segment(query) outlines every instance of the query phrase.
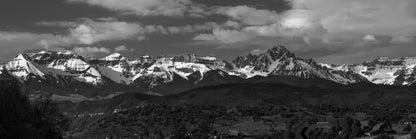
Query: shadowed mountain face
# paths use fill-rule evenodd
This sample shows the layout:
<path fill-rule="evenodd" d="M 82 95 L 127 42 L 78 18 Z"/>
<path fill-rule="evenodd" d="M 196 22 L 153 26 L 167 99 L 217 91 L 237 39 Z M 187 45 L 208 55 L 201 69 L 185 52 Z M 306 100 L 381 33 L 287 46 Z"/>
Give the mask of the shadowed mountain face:
<path fill-rule="evenodd" d="M 146 55 L 131 60 L 118 53 L 115 53 L 103 58 L 95 58 L 88 60 L 70 51 L 61 52 L 45 51 L 37 53 L 20 54 L 12 60 L 0 66 L 1 78 L 14 78 L 29 90 L 40 92 L 49 92 L 60 96 L 79 95 L 89 98 L 104 96 L 117 92 L 142 92 L 154 95 L 165 95 L 176 94 L 193 88 L 232 83 L 276 83 L 304 87 L 324 87 L 363 82 L 371 82 L 379 84 L 404 85 L 411 85 L 415 80 L 414 60 L 410 58 L 394 59 L 379 59 L 361 64 L 336 66 L 337 65 L 318 64 L 314 60 L 299 58 L 282 46 L 276 45 L 264 53 L 256 55 L 251 54 L 240 56 L 229 62 L 212 57 L 201 57 L 191 54 L 186 54 L 170 57 L 154 57 Z M 310 82 L 314 80 L 320 82 Z"/>

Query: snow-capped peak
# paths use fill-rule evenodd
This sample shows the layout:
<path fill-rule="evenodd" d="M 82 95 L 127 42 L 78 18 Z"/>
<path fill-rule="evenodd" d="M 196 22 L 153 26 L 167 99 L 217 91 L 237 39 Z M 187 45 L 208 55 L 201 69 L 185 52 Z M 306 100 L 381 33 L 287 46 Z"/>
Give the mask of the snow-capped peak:
<path fill-rule="evenodd" d="M 123 57 L 120 53 L 113 53 L 103 58 L 102 59 L 102 60 L 111 61 L 125 60 L 127 58 Z"/>
<path fill-rule="evenodd" d="M 77 55 L 73 52 L 68 50 L 63 50 L 65 51 L 58 51 L 57 54 L 68 55 Z"/>
<path fill-rule="evenodd" d="M 351 71 L 360 75 L 367 79 L 371 82 L 376 84 L 397 85 L 408 85 L 415 82 L 416 74 L 415 70 L 413 70 L 416 64 L 416 57 L 410 57 L 396 58 L 392 59 L 388 57 L 378 57 L 373 60 L 364 62 L 360 64 L 347 64 L 340 66 L 334 66 L 330 68 L 337 71 Z"/>
<path fill-rule="evenodd" d="M 25 54 L 19 54 L 19 55 L 15 57 L 12 61 L 9 62 L 4 65 L 4 69 L 7 70 L 10 74 L 14 76 L 20 80 L 25 80 L 31 75 L 38 76 L 36 77 L 44 78 L 45 74 L 42 70 L 40 66 L 30 60 L 29 56 Z"/>
<path fill-rule="evenodd" d="M 333 66 L 334 65 L 322 63 L 319 63 L 319 64 L 321 67 L 332 68 Z"/>
<path fill-rule="evenodd" d="M 185 54 L 167 57 L 165 56 L 154 57 L 148 55 L 140 56 L 136 59 L 130 60 L 118 53 L 114 53 L 99 59 L 95 58 L 88 61 L 82 57 L 69 51 L 56 52 L 50 51 L 44 51 L 37 53 L 25 54 L 21 54 L 11 61 L 4 65 L 4 71 L 17 78 L 40 77 L 55 78 L 59 80 L 73 79 L 95 85 L 102 83 L 113 82 L 126 85 L 149 85 L 150 87 L 178 80 L 181 82 L 189 82 L 196 83 L 203 80 L 210 71 L 220 70 L 222 74 L 226 73 L 231 76 L 238 76 L 242 78 L 250 78 L 256 76 L 294 76 L 306 78 L 321 78 L 345 84 L 369 80 L 374 83 L 393 84 L 398 84 L 407 85 L 416 82 L 416 58 L 408 57 L 404 58 L 390 59 L 386 57 L 380 57 L 375 60 L 366 62 L 360 64 L 340 65 L 342 66 L 318 63 L 311 59 L 300 58 L 281 45 L 277 45 L 262 53 L 254 55 L 252 54 L 237 57 L 231 62 L 220 60 L 214 57 L 199 57 L 194 54 Z"/>
<path fill-rule="evenodd" d="M 310 59 L 304 59 L 296 57 L 296 56 L 284 47 L 280 45 L 276 45 L 264 53 L 256 55 L 250 54 L 243 56 L 238 57 L 232 61 L 236 68 L 236 71 L 246 76 L 242 77 L 248 78 L 256 76 L 282 75 L 287 76 L 296 76 L 306 78 L 322 78 L 345 84 L 349 83 L 362 81 L 360 77 L 359 75 L 355 75 L 347 76 L 347 74 L 342 74 L 337 72 L 333 72 L 326 68 L 322 68 L 322 66 L 318 65 L 314 60 Z"/>
<path fill-rule="evenodd" d="M 29 61 L 29 59 L 30 59 L 28 55 L 24 54 L 20 54 L 13 59 L 18 60 Z"/>
<path fill-rule="evenodd" d="M 214 61 L 218 59 L 215 57 L 206 56 L 204 57 L 199 57 L 197 58 L 201 60 Z"/>
<path fill-rule="evenodd" d="M 30 77 L 46 79 L 45 76 L 51 77 L 47 80 L 52 80 L 57 82 L 63 79 L 59 77 L 71 78 L 83 82 L 96 85 L 102 83 L 101 73 L 94 67 L 88 63 L 80 56 L 73 53 L 69 51 L 58 52 L 52 51 L 42 51 L 38 53 L 30 53 L 31 56 L 26 54 L 22 54 L 18 55 L 15 59 L 6 64 L 6 70 L 12 75 L 13 75 L 19 79 L 25 80 Z"/>

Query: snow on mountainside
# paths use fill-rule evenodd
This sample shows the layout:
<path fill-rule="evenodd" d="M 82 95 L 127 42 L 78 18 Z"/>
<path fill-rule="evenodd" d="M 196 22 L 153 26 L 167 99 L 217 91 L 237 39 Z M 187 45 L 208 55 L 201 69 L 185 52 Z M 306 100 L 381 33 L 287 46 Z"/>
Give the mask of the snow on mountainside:
<path fill-rule="evenodd" d="M 196 80 L 201 80 L 205 73 L 211 70 L 216 69 L 222 69 L 226 70 L 226 63 L 212 58 L 203 57 L 203 58 L 196 57 L 195 55 L 185 54 L 183 55 L 177 56 L 169 58 L 164 57 L 160 57 L 156 59 L 151 65 L 141 72 L 133 77 L 133 81 L 138 81 L 145 82 L 149 83 L 150 87 L 153 87 L 161 84 L 170 82 L 174 80 L 174 75 L 178 75 L 185 80 L 189 80 L 191 75 L 193 79 L 195 74 L 198 74 Z"/>
<path fill-rule="evenodd" d="M 115 53 L 111 54 L 101 59 L 101 60 L 110 61 L 120 61 L 128 59 L 127 58 L 123 56 L 119 53 Z"/>
<path fill-rule="evenodd" d="M 115 53 L 100 59 L 94 59 L 89 62 L 98 67 L 103 75 L 118 83 L 125 84 L 129 85 L 135 82 L 144 83 L 148 85 L 149 87 L 153 87 L 161 84 L 171 82 L 174 75 L 178 75 L 184 79 L 188 80 L 188 76 L 192 74 L 199 73 L 201 78 L 204 73 L 214 68 L 222 68 L 226 64 L 220 61 L 213 58 L 208 57 L 204 57 L 200 58 L 195 55 L 186 54 L 172 57 L 159 57 L 155 58 L 146 55 L 134 60 L 130 60 L 118 53 Z"/>
<path fill-rule="evenodd" d="M 17 79 L 22 82 L 28 81 L 30 80 L 40 82 L 48 80 L 49 81 L 58 82 L 63 80 L 67 78 L 71 78 L 78 81 L 83 82 L 90 84 L 96 85 L 102 82 L 101 75 L 98 70 L 90 66 L 84 61 L 83 62 L 82 57 L 74 55 L 72 52 L 47 52 L 43 51 L 38 53 L 23 54 L 19 54 L 16 58 L 9 62 L 4 65 L 4 70 Z"/>
<path fill-rule="evenodd" d="M 99 71 L 94 67 L 86 62 L 82 57 L 73 53 L 69 51 L 61 52 L 46 51 L 42 51 L 38 53 L 30 53 L 30 59 L 35 63 L 40 65 L 50 71 L 52 70 L 55 77 L 57 76 L 70 77 L 81 82 L 83 82 L 95 85 L 102 84 L 103 80 L 101 75 Z"/>
<path fill-rule="evenodd" d="M 102 74 L 110 79 L 115 82 L 120 84 L 124 84 L 128 85 L 132 83 L 131 78 L 129 75 L 135 74 L 136 69 L 132 68 L 133 64 L 129 63 L 128 59 L 120 54 L 118 53 L 113 53 L 106 57 L 100 59 L 96 59 L 89 61 L 94 65 L 100 70 Z"/>
<path fill-rule="evenodd" d="M 240 56 L 233 60 L 232 62 L 236 67 L 235 71 L 240 73 L 246 77 L 244 78 L 250 78 L 256 76 L 282 75 L 296 76 L 306 78 L 321 78 L 345 84 L 359 82 L 367 80 L 352 72 L 348 73 L 340 72 L 329 69 L 321 66 L 317 64 L 314 60 L 310 59 L 305 59 L 299 58 L 282 46 L 277 45 L 264 53 L 257 55 L 250 54 L 245 56 Z"/>
<path fill-rule="evenodd" d="M 380 58 L 360 64 L 340 65 L 319 64 L 311 59 L 305 59 L 297 57 L 283 46 L 276 45 L 262 54 L 255 55 L 251 54 L 240 56 L 229 62 L 212 57 L 199 57 L 193 54 L 185 54 L 167 57 L 163 56 L 155 57 L 144 55 L 134 59 L 130 59 L 118 53 L 114 53 L 102 58 L 94 58 L 87 60 L 80 56 L 69 51 L 60 52 L 44 51 L 36 53 L 22 54 L 18 56 L 14 59 L 0 66 L 0 72 L 5 72 L 23 82 L 30 80 L 38 82 L 45 80 L 51 81 L 55 83 L 67 83 L 71 84 L 73 81 L 85 83 L 89 86 L 99 87 L 101 85 L 117 85 L 125 87 L 149 89 L 155 88 L 165 84 L 171 87 L 177 85 L 191 86 L 200 84 L 211 84 L 208 82 L 225 82 L 229 80 L 254 78 L 256 76 L 294 76 L 311 79 L 321 78 L 339 83 L 345 84 L 370 81 L 377 84 L 408 85 L 413 84 L 416 80 L 416 58 L 402 58 L 396 59 Z M 167 87 L 164 89 L 168 90 L 171 88 Z"/>
<path fill-rule="evenodd" d="M 402 58 L 390 59 L 386 57 L 379 57 L 372 61 L 367 61 L 360 64 L 346 64 L 338 66 L 336 65 L 326 65 L 331 69 L 339 71 L 349 71 L 357 73 L 366 78 L 371 82 L 376 84 L 397 85 L 410 85 L 416 82 L 416 57 L 406 57 Z"/>
<path fill-rule="evenodd" d="M 26 80 L 30 78 L 34 78 L 39 77 L 43 79 L 45 79 L 45 73 L 47 70 L 37 64 L 32 62 L 28 56 L 24 54 L 19 54 L 19 55 L 9 62 L 4 65 L 4 69 L 9 72 L 9 74 L 15 77 L 19 80 L 22 81 Z"/>

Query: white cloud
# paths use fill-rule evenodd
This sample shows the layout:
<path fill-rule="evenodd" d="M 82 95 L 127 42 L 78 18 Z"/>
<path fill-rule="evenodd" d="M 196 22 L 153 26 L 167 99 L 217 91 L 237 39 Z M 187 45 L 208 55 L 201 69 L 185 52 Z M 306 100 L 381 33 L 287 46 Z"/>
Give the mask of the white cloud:
<path fill-rule="evenodd" d="M 202 16 L 207 13 L 204 11 L 205 6 L 193 3 L 191 0 L 122 0 L 124 1 L 116 0 L 68 0 L 66 1 L 73 2 L 86 3 L 90 5 L 99 6 L 115 11 L 120 11 L 126 13 L 130 13 L 135 14 L 141 16 L 155 16 L 159 15 L 168 16 L 184 16 L 186 15 L 198 17 Z"/>
<path fill-rule="evenodd" d="M 316 0 L 312 1 L 308 0 L 289 0 L 295 9 L 307 10 L 317 16 L 324 27 L 329 33 L 346 32 L 352 32 L 360 34 L 368 34 L 394 36 L 416 36 L 416 19 L 414 15 L 410 14 L 412 9 L 416 7 L 416 6 L 411 6 L 414 0 L 347 0 Z"/>
<path fill-rule="evenodd" d="M 116 52 L 130 51 L 134 51 L 134 49 L 129 49 L 124 45 L 122 45 L 117 47 L 113 50 Z"/>
<path fill-rule="evenodd" d="M 247 26 L 240 28 L 233 28 L 227 29 L 227 27 L 221 27 L 214 29 L 212 35 L 203 34 L 197 35 L 199 36 L 194 37 L 194 40 L 211 40 L 213 35 L 215 39 L 224 43 L 233 43 L 247 40 L 248 39 L 252 39 L 258 37 L 297 37 L 304 38 L 305 42 L 309 42 L 310 39 L 320 39 L 324 37 L 326 31 L 323 27 L 318 24 L 310 24 L 310 26 L 285 26 L 279 22 L 273 24 L 267 25 L 251 26 Z"/>
<path fill-rule="evenodd" d="M 281 33 L 281 25 L 279 24 L 270 24 L 272 25 L 258 26 L 249 26 L 242 29 L 245 32 L 251 32 L 257 35 L 258 36 L 272 36 L 274 37 L 283 35 Z"/>
<path fill-rule="evenodd" d="M 193 40 L 206 41 L 217 41 L 219 42 L 228 44 L 229 43 L 236 43 L 250 39 L 256 37 L 251 33 L 237 30 L 220 28 L 215 28 L 217 29 L 214 29 L 212 34 L 200 34 L 194 37 Z"/>
<path fill-rule="evenodd" d="M 166 29 L 162 26 L 156 25 L 144 25 L 137 23 L 133 23 L 118 21 L 114 18 L 99 18 L 95 20 L 87 18 L 81 18 L 76 20 L 78 22 L 66 21 L 42 21 L 35 24 L 45 26 L 50 26 L 67 27 L 69 34 L 65 37 L 72 38 L 78 41 L 77 44 L 86 44 L 90 45 L 97 42 L 102 41 L 112 41 L 129 39 L 133 39 L 147 34 L 156 33 L 164 33 Z M 143 40 L 142 38 L 138 40 Z"/>
<path fill-rule="evenodd" d="M 248 33 L 235 30 L 221 29 L 214 29 L 213 34 L 217 40 L 218 40 L 224 43 L 234 43 L 242 41 L 249 39 L 253 37 L 255 37 Z"/>
<path fill-rule="evenodd" d="M 377 41 L 376 37 L 373 35 L 367 35 L 363 37 L 362 40 L 367 41 L 373 41 L 373 42 Z"/>
<path fill-rule="evenodd" d="M 220 14 L 226 15 L 232 17 L 232 18 L 241 22 L 248 25 L 265 25 L 269 24 L 276 23 L 278 19 L 279 19 L 278 14 L 273 11 L 258 9 L 246 6 L 236 6 L 234 7 L 220 7 L 215 10 L 215 13 Z"/>
<path fill-rule="evenodd" d="M 102 41 L 113 40 L 120 40 L 131 39 L 135 37 L 139 34 L 141 34 L 146 33 L 146 32 L 141 25 L 132 23 L 114 21 L 112 22 L 89 22 L 82 24 L 75 28 L 71 29 L 70 28 L 71 36 L 75 38 L 83 44 L 92 44 L 96 42 Z"/>
<path fill-rule="evenodd" d="M 111 50 L 108 49 L 103 47 L 74 47 L 73 50 L 73 52 L 85 57 L 93 57 L 100 53 L 111 53 Z"/>
<path fill-rule="evenodd" d="M 256 43 L 262 41 L 275 42 L 286 44 L 295 51 L 302 51 L 307 50 L 313 52 L 303 52 L 306 53 L 313 53 L 318 50 L 325 50 L 328 52 L 315 52 L 320 53 L 313 56 L 332 55 L 324 58 L 331 58 L 341 54 L 345 59 L 331 59 L 330 62 L 335 63 L 348 61 L 347 57 L 356 60 L 377 56 L 377 52 L 381 53 L 379 46 L 383 46 L 385 50 L 409 48 L 416 42 L 416 2 L 412 0 L 314 0 L 287 0 L 292 2 L 292 9 L 282 13 L 277 14 L 265 11 L 261 14 L 257 14 L 261 10 L 243 6 L 218 8 L 216 13 L 229 16 L 229 23 L 223 24 L 213 30 L 212 34 L 200 34 L 192 38 L 195 40 L 208 41 L 204 43 L 210 43 L 217 42 L 220 47 L 253 49 L 253 45 L 262 48 L 257 45 L 266 43 Z M 362 54 L 358 55 L 356 54 L 362 51 L 372 51 L 369 55 Z M 392 51 L 388 56 L 396 55 L 404 51 Z M 250 13 L 245 12 L 250 10 L 255 11 Z M 256 19 L 262 17 L 271 17 L 267 18 Z"/>
<path fill-rule="evenodd" d="M 71 29 L 71 35 L 75 38 L 82 43 L 87 44 L 91 44 L 97 41 L 93 35 L 95 34 L 93 29 L 90 27 L 86 25 L 81 25 L 73 29 Z"/>
<path fill-rule="evenodd" d="M 6 32 L 12 35 L 15 35 L 17 39 L 0 38 L 0 46 L 13 43 L 24 45 L 29 44 L 35 48 L 60 46 L 58 45 L 91 44 L 103 41 L 116 41 L 130 39 L 141 41 L 147 39 L 149 34 L 162 34 L 166 35 L 192 33 L 200 32 L 201 34 L 195 36 L 193 40 L 214 42 L 223 46 L 238 44 L 251 50 L 254 43 L 258 44 L 265 38 L 274 41 L 299 41 L 295 43 L 287 43 L 296 46 L 323 48 L 345 50 L 337 47 L 367 47 L 371 45 L 386 43 L 392 45 L 399 44 L 401 45 L 415 43 L 416 29 L 416 2 L 412 0 L 315 0 L 289 0 L 294 8 L 280 14 L 274 11 L 254 8 L 247 6 L 223 7 L 207 7 L 195 3 L 190 0 L 124 0 L 120 3 L 120 0 L 66 0 L 72 2 L 86 3 L 90 5 L 99 6 L 116 11 L 144 16 L 195 16 L 200 17 L 205 15 L 216 14 L 224 15 L 228 17 L 223 24 L 211 22 L 202 24 L 178 26 L 146 25 L 138 23 L 125 22 L 112 18 L 106 18 L 91 20 L 86 19 L 76 22 L 41 22 L 37 25 L 67 27 L 68 34 L 60 35 L 46 34 L 18 33 Z"/>
<path fill-rule="evenodd" d="M 91 45 L 98 42 L 107 41 L 116 41 L 132 39 L 139 41 L 147 40 L 147 35 L 154 34 L 170 34 L 191 33 L 203 31 L 208 31 L 218 26 L 216 23 L 210 22 L 192 25 L 167 27 L 159 25 L 143 25 L 139 23 L 132 23 L 115 20 L 117 19 L 110 18 L 100 19 L 95 21 L 87 18 L 77 20 L 77 22 L 65 21 L 45 21 L 37 23 L 35 25 L 64 27 L 68 29 L 68 33 L 59 35 L 54 34 L 42 33 L 16 32 L 12 32 L 0 31 L 0 47 L 2 50 L 0 53 L 0 60 L 8 59 L 15 55 L 18 52 L 29 49 L 46 49 L 51 50 L 57 48 L 70 47 L 76 45 Z M 80 46 L 79 48 L 76 50 L 80 50 Z"/>
<path fill-rule="evenodd" d="M 33 46 L 46 47 L 61 45 L 68 45 L 73 44 L 73 39 L 65 36 L 50 34 L 40 34 L 21 32 L 8 32 L 0 31 L 0 45 L 6 45 L 21 44 L 32 43 Z M 18 47 L 20 46 L 15 46 Z"/>
<path fill-rule="evenodd" d="M 110 22 L 95 22 L 87 19 L 84 23 L 75 26 L 76 22 L 47 22 L 37 23 L 43 25 L 68 27 L 68 34 L 57 35 L 53 34 L 41 33 L 15 32 L 10 32 L 0 31 L 0 47 L 2 50 L 0 53 L 1 57 L 0 60 L 8 60 L 19 52 L 30 49 L 46 49 L 51 50 L 55 49 L 59 47 L 70 47 L 74 45 L 85 44 L 92 44 L 101 41 L 121 40 L 133 38 L 140 34 L 145 34 L 149 32 L 138 24 L 114 21 Z M 80 52 L 82 47 L 78 47 L 73 50 L 76 50 L 80 53 L 90 56 L 89 52 L 84 53 Z M 103 49 L 85 48 L 90 52 L 94 50 L 99 50 L 102 52 L 107 52 Z"/>
<path fill-rule="evenodd" d="M 151 34 L 176 34 L 191 33 L 211 30 L 217 26 L 219 26 L 215 23 L 209 22 L 201 24 L 180 26 L 173 26 L 167 27 L 159 25 L 144 25 L 137 23 L 131 23 L 119 21 L 115 21 L 111 20 L 110 21 L 98 22 L 86 19 L 83 23 L 79 24 L 77 27 L 69 28 L 70 36 L 78 40 L 82 44 L 86 44 L 90 45 L 102 41 L 113 41 L 131 39 L 135 38 L 140 41 L 147 39 L 146 35 Z"/>
<path fill-rule="evenodd" d="M 75 39 L 65 36 L 50 34 L 41 34 L 22 32 L 10 32 L 0 31 L 0 61 L 7 60 L 9 60 L 18 53 L 22 53 L 24 50 L 33 49 L 52 49 L 56 46 L 68 46 L 73 44 L 77 41 Z"/>
<path fill-rule="evenodd" d="M 311 13 L 310 11 L 298 9 L 294 10 L 291 10 L 279 15 L 277 13 L 270 11 L 257 9 L 245 6 L 238 6 L 236 7 L 222 7 L 217 9 L 217 13 L 222 13 L 229 16 L 238 21 L 228 21 L 220 26 L 217 26 L 213 31 L 213 36 L 219 41 L 223 43 L 234 43 L 244 41 L 248 39 L 252 39 L 258 37 L 298 37 L 303 38 L 304 42 L 310 43 L 312 39 L 323 39 L 327 31 L 320 22 L 319 17 L 315 14 Z M 201 37 L 211 39 L 206 34 L 195 36 L 194 40 L 208 40 Z M 239 22 L 243 23 L 242 24 L 238 23 Z"/>
<path fill-rule="evenodd" d="M 117 47 L 113 50 L 117 52 L 128 51 L 128 48 L 126 46 L 122 45 Z"/>
<path fill-rule="evenodd" d="M 237 29 L 241 27 L 242 25 L 240 23 L 233 21 L 228 20 L 228 21 L 223 24 L 222 26 L 228 28 Z"/>

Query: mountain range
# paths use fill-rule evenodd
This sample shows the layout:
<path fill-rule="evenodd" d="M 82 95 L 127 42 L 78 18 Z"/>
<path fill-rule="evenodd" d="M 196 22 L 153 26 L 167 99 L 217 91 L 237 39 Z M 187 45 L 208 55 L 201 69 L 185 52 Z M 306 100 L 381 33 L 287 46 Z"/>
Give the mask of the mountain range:
<path fill-rule="evenodd" d="M 239 56 L 230 61 L 221 60 L 214 57 L 199 57 L 193 54 L 186 54 L 169 57 L 163 56 L 156 57 L 144 55 L 134 59 L 130 59 L 118 53 L 114 53 L 102 58 L 95 58 L 87 59 L 70 51 L 43 51 L 35 53 L 20 54 L 10 61 L 0 65 L 0 79 L 13 79 L 19 82 L 30 92 L 51 92 L 57 99 L 74 98 L 82 100 L 96 99 L 110 96 L 118 92 L 142 92 L 152 95 L 168 95 L 175 94 L 198 87 L 230 83 L 253 82 L 276 82 L 291 85 L 317 87 L 321 87 L 328 84 L 343 85 L 364 82 L 378 84 L 408 86 L 416 83 L 416 58 L 411 57 L 392 59 L 380 57 L 372 61 L 367 61 L 360 64 L 353 64 L 335 65 L 318 63 L 312 59 L 300 58 L 282 46 L 277 45 L 263 53 Z"/>

